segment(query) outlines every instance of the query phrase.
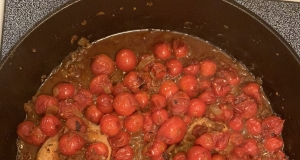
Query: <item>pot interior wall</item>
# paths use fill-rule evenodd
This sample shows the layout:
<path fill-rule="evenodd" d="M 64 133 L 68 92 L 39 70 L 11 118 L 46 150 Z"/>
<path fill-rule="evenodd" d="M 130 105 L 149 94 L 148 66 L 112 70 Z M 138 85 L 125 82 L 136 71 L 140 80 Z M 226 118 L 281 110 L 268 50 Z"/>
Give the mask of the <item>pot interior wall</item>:
<path fill-rule="evenodd" d="M 241 7 L 226 1 L 218 0 L 204 0 L 200 1 L 188 0 L 184 1 L 180 0 L 153 0 L 152 5 L 146 1 L 129 0 L 125 1 L 111 0 L 110 2 L 98 0 L 83 0 L 75 3 L 55 14 L 41 24 L 25 37 L 13 51 L 0 70 L 0 110 L 0 124 L 1 128 L 0 139 L 0 159 L 15 159 L 17 149 L 15 143 L 17 138 L 16 127 L 25 117 L 23 106 L 35 93 L 41 84 L 41 75 L 48 75 L 54 67 L 58 66 L 65 56 L 78 47 L 70 44 L 70 40 L 73 35 L 80 37 L 87 37 L 93 41 L 112 34 L 130 30 L 143 29 L 161 29 L 182 32 L 202 38 L 219 47 L 238 60 L 243 62 L 255 75 L 262 78 L 264 89 L 273 106 L 274 111 L 280 115 L 285 121 L 283 136 L 285 143 L 285 152 L 292 159 L 300 159 L 300 155 L 296 146 L 300 143 L 299 135 L 300 129 L 300 110 L 296 108 L 300 103 L 300 85 L 296 82 L 300 82 L 300 67 L 299 58 L 280 37 L 254 16 L 248 13 Z M 81 24 L 84 20 L 88 21 L 86 25 Z M 102 11 L 104 15 L 96 14 Z"/>

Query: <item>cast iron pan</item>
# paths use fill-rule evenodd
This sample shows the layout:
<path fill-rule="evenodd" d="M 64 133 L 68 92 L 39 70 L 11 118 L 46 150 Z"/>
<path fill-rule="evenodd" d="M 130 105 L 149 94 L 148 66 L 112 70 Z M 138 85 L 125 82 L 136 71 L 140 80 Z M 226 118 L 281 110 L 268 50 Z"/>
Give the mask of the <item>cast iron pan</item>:
<path fill-rule="evenodd" d="M 285 126 L 283 132 L 283 136 L 285 143 L 285 152 L 292 159 L 300 159 L 299 145 L 300 141 L 300 111 L 299 107 L 300 101 L 300 60 L 296 54 L 279 35 L 261 20 L 242 7 L 230 1 L 223 0 L 152 0 L 153 6 L 146 5 L 148 1 L 140 0 L 128 0 L 124 1 L 114 0 L 83 0 L 72 4 L 55 13 L 31 31 L 11 52 L 9 56 L 2 61 L 2 67 L 0 71 L 0 125 L 1 129 L 0 136 L 0 160 L 15 159 L 17 150 L 15 142 L 17 138 L 16 127 L 26 117 L 23 108 L 23 103 L 28 101 L 34 95 L 41 84 L 40 75 L 48 75 L 54 67 L 58 66 L 65 56 L 78 47 L 69 43 L 72 35 L 87 37 L 92 41 L 120 32 L 139 29 L 162 29 L 182 32 L 202 38 L 219 47 L 238 60 L 243 62 L 255 75 L 262 78 L 265 91 L 272 104 L 274 111 L 285 120 Z M 103 11 L 106 15 L 96 16 L 99 11 Z M 84 19 L 88 23 L 84 26 L 80 25 Z"/>

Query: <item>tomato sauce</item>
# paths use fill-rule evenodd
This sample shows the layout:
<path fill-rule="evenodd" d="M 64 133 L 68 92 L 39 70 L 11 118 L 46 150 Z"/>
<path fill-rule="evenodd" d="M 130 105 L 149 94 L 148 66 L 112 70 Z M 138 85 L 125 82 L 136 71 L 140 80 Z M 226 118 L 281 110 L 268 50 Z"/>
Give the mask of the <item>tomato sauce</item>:
<path fill-rule="evenodd" d="M 280 160 L 289 158 L 283 153 L 283 141 L 281 136 L 284 120 L 274 114 L 261 86 L 261 80 L 250 73 L 244 65 L 227 55 L 223 51 L 203 40 L 184 34 L 174 32 L 154 30 L 144 30 L 117 34 L 97 41 L 71 53 L 47 78 L 30 102 L 25 103 L 24 107 L 27 117 L 17 128 L 17 133 L 20 137 L 17 141 L 18 151 L 17 159 L 92 159 L 139 160 L 143 159 L 156 160 L 200 160 L 226 160 L 245 159 Z"/>

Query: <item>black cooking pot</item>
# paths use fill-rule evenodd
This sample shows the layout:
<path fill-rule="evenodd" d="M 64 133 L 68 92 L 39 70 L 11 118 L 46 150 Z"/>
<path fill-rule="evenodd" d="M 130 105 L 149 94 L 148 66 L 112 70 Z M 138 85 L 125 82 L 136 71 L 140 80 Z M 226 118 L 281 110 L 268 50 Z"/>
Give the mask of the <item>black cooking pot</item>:
<path fill-rule="evenodd" d="M 285 143 L 285 153 L 292 159 L 300 159 L 300 153 L 297 147 L 300 143 L 300 109 L 298 109 L 300 102 L 300 60 L 296 54 L 278 34 L 265 23 L 247 10 L 234 2 L 223 0 L 154 0 L 150 3 L 142 0 L 128 0 L 124 1 L 114 0 L 107 1 L 103 0 L 82 0 L 69 5 L 51 16 L 31 31 L 11 52 L 9 56 L 2 61 L 2 67 L 0 71 L 0 131 L 0 160 L 15 159 L 17 151 L 16 142 L 16 127 L 26 117 L 23 108 L 23 103 L 28 101 L 35 93 L 41 84 L 41 76 L 50 74 L 51 70 L 59 64 L 67 54 L 76 49 L 76 45 L 71 45 L 70 40 L 73 35 L 87 37 L 92 41 L 120 32 L 139 29 L 159 29 L 177 31 L 200 37 L 219 47 L 238 60 L 243 62 L 256 76 L 262 78 L 264 89 L 276 113 L 285 120 L 283 135 Z M 88 21 L 86 25 L 81 24 L 84 20 Z M 96 14 L 103 11 L 104 15 Z"/>

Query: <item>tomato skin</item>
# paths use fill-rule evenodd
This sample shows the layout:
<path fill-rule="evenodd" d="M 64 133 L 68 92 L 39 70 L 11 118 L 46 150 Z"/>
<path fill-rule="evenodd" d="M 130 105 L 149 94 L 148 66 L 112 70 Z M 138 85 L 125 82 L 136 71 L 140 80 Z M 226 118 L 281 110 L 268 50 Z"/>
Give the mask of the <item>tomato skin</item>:
<path fill-rule="evenodd" d="M 238 132 L 242 130 L 244 127 L 243 122 L 241 117 L 237 116 L 233 118 L 232 119 L 229 123 L 229 127 L 233 130 Z"/>
<path fill-rule="evenodd" d="M 246 154 L 253 156 L 256 156 L 259 152 L 258 147 L 257 149 L 257 144 L 256 140 L 252 139 L 247 139 L 246 141 L 245 139 L 243 146 L 242 146 Z"/>
<path fill-rule="evenodd" d="M 132 160 L 133 158 L 134 153 L 132 149 L 129 145 L 128 145 L 124 147 L 119 149 L 115 154 L 114 157 L 115 159 L 113 160 Z"/>
<path fill-rule="evenodd" d="M 183 114 L 187 112 L 190 105 L 190 97 L 184 92 L 179 91 L 170 99 L 169 103 L 170 111 L 175 115 L 179 115 Z"/>
<path fill-rule="evenodd" d="M 119 94 L 123 92 L 130 92 L 130 90 L 126 87 L 125 87 L 123 83 L 118 83 L 113 87 L 112 94 L 113 96 L 117 96 Z"/>
<path fill-rule="evenodd" d="M 119 51 L 116 55 L 116 64 L 119 69 L 123 71 L 128 72 L 132 70 L 136 67 L 137 61 L 137 60 L 136 56 L 132 50 L 128 49 L 123 49 Z"/>
<path fill-rule="evenodd" d="M 214 154 L 213 156 L 212 154 L 211 160 L 226 160 L 226 159 L 223 155 L 219 154 Z"/>
<path fill-rule="evenodd" d="M 124 77 L 123 82 L 124 86 L 131 90 L 132 92 L 136 92 L 139 91 L 139 87 L 143 85 L 144 83 L 144 81 L 139 75 L 136 71 L 132 71 L 130 72 Z"/>
<path fill-rule="evenodd" d="M 189 49 L 188 50 L 188 45 L 183 41 L 179 39 L 177 39 L 173 41 L 172 44 L 173 51 L 177 59 L 178 58 L 182 58 L 187 56 Z"/>
<path fill-rule="evenodd" d="M 141 130 L 144 124 L 144 117 L 140 114 L 134 113 L 136 114 L 133 114 L 125 118 L 124 123 L 124 125 L 127 130 L 128 131 L 132 133 L 133 133 L 137 132 Z"/>
<path fill-rule="evenodd" d="M 79 110 L 80 108 L 77 104 L 76 102 L 70 102 L 64 101 L 60 101 L 59 104 L 59 108 L 58 113 L 60 117 L 64 119 L 68 119 L 69 117 L 74 116 L 75 113 L 81 112 L 81 110 Z"/>
<path fill-rule="evenodd" d="M 222 78 L 215 78 L 212 84 L 212 90 L 216 96 L 221 97 L 223 97 L 228 94 L 231 89 L 230 85 L 228 84 L 227 80 L 226 80 Z"/>
<path fill-rule="evenodd" d="M 264 137 L 271 137 L 273 135 L 279 135 L 282 131 L 284 122 L 285 121 L 280 118 L 275 116 L 271 116 L 263 120 L 262 125 L 262 133 Z"/>
<path fill-rule="evenodd" d="M 259 103 L 261 102 L 260 93 L 260 87 L 257 83 L 251 82 L 249 83 L 242 88 L 242 89 L 246 95 L 247 95 L 254 99 Z"/>
<path fill-rule="evenodd" d="M 144 108 L 148 105 L 149 101 L 149 96 L 147 92 L 143 91 L 140 91 L 136 93 L 135 92 L 134 96 L 138 103 L 141 108 Z"/>
<path fill-rule="evenodd" d="M 129 144 L 130 140 L 130 136 L 128 132 L 120 131 L 122 132 L 120 132 L 116 135 L 112 137 L 110 137 L 109 136 L 108 141 L 110 145 L 112 149 L 113 147 L 113 149 L 123 147 Z"/>
<path fill-rule="evenodd" d="M 91 80 L 89 88 L 92 94 L 97 95 L 103 94 L 105 91 L 104 88 L 107 90 L 106 92 L 111 92 L 112 90 L 112 84 L 110 80 L 107 75 L 98 75 Z"/>
<path fill-rule="evenodd" d="M 82 89 L 76 93 L 72 98 L 78 105 L 81 109 L 82 110 L 88 106 L 90 106 L 93 102 L 93 96 L 91 92 L 87 90 L 83 89 Z"/>
<path fill-rule="evenodd" d="M 244 142 L 244 138 L 242 134 L 238 132 L 233 132 L 235 133 L 231 133 L 230 137 L 230 141 L 234 146 L 238 146 L 242 144 Z"/>
<path fill-rule="evenodd" d="M 251 135 L 256 136 L 260 135 L 262 130 L 261 124 L 260 123 L 257 119 L 253 118 L 251 118 L 247 120 L 246 125 L 248 131 Z"/>
<path fill-rule="evenodd" d="M 17 133 L 21 140 L 23 140 L 25 143 L 32 144 L 32 140 L 30 136 L 31 136 L 34 126 L 34 123 L 30 121 L 24 121 L 20 123 L 17 128 Z"/>
<path fill-rule="evenodd" d="M 220 71 L 222 77 L 223 77 L 227 80 L 229 84 L 234 85 L 238 85 L 240 83 L 240 79 L 239 75 L 238 75 L 236 70 L 232 68 L 228 68 L 230 69 L 224 69 Z"/>
<path fill-rule="evenodd" d="M 138 107 L 138 103 L 136 99 L 134 98 L 133 94 L 124 92 L 125 93 L 121 93 L 114 98 L 113 105 L 114 108 L 117 113 L 122 116 L 128 116 L 132 114 L 137 108 Z"/>
<path fill-rule="evenodd" d="M 179 88 L 186 93 L 191 97 L 195 97 L 199 90 L 198 83 L 198 82 L 195 76 L 189 75 L 185 75 L 180 79 L 179 84 Z"/>
<path fill-rule="evenodd" d="M 80 135 L 75 133 L 71 133 L 69 132 L 62 135 L 59 140 L 59 146 L 58 146 L 61 153 L 67 156 L 71 156 L 75 154 L 81 150 L 85 144 L 86 142 L 84 138 Z"/>
<path fill-rule="evenodd" d="M 272 138 L 267 138 L 264 143 L 264 148 L 268 151 L 272 153 L 273 152 L 277 151 L 281 149 L 283 145 L 283 141 L 279 138 L 275 137 L 270 137 Z"/>
<path fill-rule="evenodd" d="M 246 119 L 249 118 L 254 117 L 257 113 L 257 104 L 253 101 L 248 100 L 244 101 L 240 103 L 235 106 L 234 111 L 239 114 L 240 114 L 241 117 Z"/>
<path fill-rule="evenodd" d="M 161 85 L 159 90 L 159 94 L 164 96 L 167 99 L 176 93 L 179 89 L 177 85 L 172 81 L 170 80 L 166 80 L 168 81 L 164 81 Z"/>
<path fill-rule="evenodd" d="M 56 135 L 61 128 L 62 126 L 61 121 L 55 116 L 48 114 L 46 115 L 41 119 L 40 124 L 41 130 L 46 136 L 50 136 L 51 137 Z"/>
<path fill-rule="evenodd" d="M 194 65 L 190 65 L 184 68 L 183 69 L 183 73 L 187 75 L 192 75 L 196 76 L 199 72 L 199 68 L 200 70 L 199 64 L 192 64 Z"/>
<path fill-rule="evenodd" d="M 41 95 L 39 96 L 38 96 L 35 102 L 35 112 L 38 114 L 45 114 L 47 110 L 47 108 L 54 106 L 58 107 L 58 99 L 54 97 L 47 95 Z"/>
<path fill-rule="evenodd" d="M 85 156 L 85 158 L 89 160 L 91 159 L 94 160 L 98 160 L 107 159 L 109 152 L 108 148 L 105 143 L 99 142 L 97 142 L 92 144 L 87 148 Z"/>
<path fill-rule="evenodd" d="M 46 141 L 47 137 L 41 130 L 40 126 L 37 126 L 33 128 L 32 132 L 30 138 L 31 136 L 32 144 L 36 146 L 40 146 Z"/>
<path fill-rule="evenodd" d="M 112 113 L 114 109 L 113 107 L 113 103 L 114 99 L 113 96 L 105 93 L 103 94 L 102 94 L 98 96 L 96 101 L 96 105 L 100 112 L 104 113 L 102 114 Z"/>
<path fill-rule="evenodd" d="M 223 150 L 227 147 L 229 140 L 230 137 L 228 132 L 221 132 L 213 134 L 213 138 L 216 143 L 215 146 L 215 148 L 213 148 L 217 151 L 219 151 Z"/>
<path fill-rule="evenodd" d="M 99 111 L 95 105 L 92 105 L 86 109 L 85 113 L 85 117 L 91 122 L 95 124 L 99 124 L 101 119 L 104 114 L 100 111 Z"/>
<path fill-rule="evenodd" d="M 206 59 L 208 60 L 205 60 L 201 62 L 200 63 L 200 75 L 208 77 L 212 76 L 216 73 L 217 67 L 216 63 L 212 60 Z"/>
<path fill-rule="evenodd" d="M 192 117 L 201 117 L 205 114 L 206 110 L 206 106 L 204 101 L 198 98 L 195 98 L 190 101 L 190 105 L 188 109 L 188 113 L 187 111 L 188 115 L 190 115 Z"/>
<path fill-rule="evenodd" d="M 172 160 L 187 160 L 187 157 L 185 152 L 180 152 L 176 153 L 176 154 L 173 158 Z"/>
<path fill-rule="evenodd" d="M 162 141 L 169 145 L 178 143 L 179 142 L 182 140 L 187 130 L 187 127 L 184 121 L 180 118 L 176 116 L 174 116 L 169 119 L 168 119 L 163 123 L 159 129 L 156 138 L 157 136 L 157 139 Z"/>
<path fill-rule="evenodd" d="M 53 96 L 59 99 L 59 100 L 63 100 L 69 98 L 74 95 L 75 91 L 75 86 L 71 83 L 58 83 L 53 89 Z"/>
<path fill-rule="evenodd" d="M 152 66 L 151 71 L 151 73 L 156 76 L 154 77 L 159 80 L 163 79 L 163 77 L 164 79 L 167 73 L 166 69 L 164 65 L 160 63 L 156 63 Z"/>
<path fill-rule="evenodd" d="M 179 75 L 182 71 L 183 70 L 183 66 L 181 62 L 177 59 L 171 59 L 166 63 L 166 67 L 169 74 L 170 75 L 173 77 L 175 77 Z"/>
<path fill-rule="evenodd" d="M 152 118 L 155 124 L 160 125 L 164 123 L 169 117 L 169 116 L 168 112 L 164 109 L 161 109 L 154 111 L 151 116 L 152 116 Z"/>
<path fill-rule="evenodd" d="M 146 155 L 150 157 L 162 155 L 162 154 L 167 148 L 167 144 L 161 141 L 156 139 L 150 146 L 147 151 Z"/>
<path fill-rule="evenodd" d="M 70 117 L 69 117 L 66 122 L 65 125 L 67 128 L 71 130 L 80 132 L 85 133 L 87 130 L 87 125 L 81 118 L 74 116 Z"/>
<path fill-rule="evenodd" d="M 166 106 L 167 102 L 165 97 L 159 94 L 153 94 L 150 99 L 150 104 L 151 110 L 152 112 L 163 108 Z"/>
<path fill-rule="evenodd" d="M 236 147 L 233 149 L 233 153 L 240 158 L 243 158 L 244 157 L 246 153 L 245 154 L 245 149 L 241 147 Z"/>
<path fill-rule="evenodd" d="M 208 90 L 209 91 L 206 91 L 200 94 L 198 98 L 202 99 L 205 103 L 207 105 L 212 104 L 216 102 L 216 97 L 214 93 L 212 91 Z"/>
<path fill-rule="evenodd" d="M 170 44 L 166 42 L 162 42 L 162 43 L 155 44 L 153 48 L 153 52 L 155 57 L 158 59 L 165 60 L 170 58 L 172 53 L 171 50 L 171 46 Z"/>
<path fill-rule="evenodd" d="M 206 79 L 203 79 L 199 81 L 199 90 L 201 91 L 205 91 L 211 89 L 211 85 L 212 85 L 210 80 Z"/>
<path fill-rule="evenodd" d="M 212 134 L 208 133 L 206 133 L 202 134 L 199 138 L 196 139 L 195 144 L 197 145 L 201 145 L 201 146 L 209 151 L 210 151 L 214 148 L 216 143 L 213 139 L 213 138 Z"/>
<path fill-rule="evenodd" d="M 194 146 L 190 148 L 187 152 L 187 159 L 190 160 L 211 160 L 211 156 L 209 152 L 209 151 L 204 148 L 200 146 Z"/>
<path fill-rule="evenodd" d="M 107 114 L 103 116 L 100 122 L 100 128 L 101 132 L 102 132 L 107 135 L 110 136 L 114 136 L 118 134 L 121 128 L 121 123 L 118 117 L 114 115 L 108 114 Z"/>
<path fill-rule="evenodd" d="M 110 76 L 114 71 L 115 69 L 114 61 L 111 58 L 104 54 L 99 54 L 101 55 L 97 55 L 91 65 L 91 69 L 92 73 L 96 75 L 100 75 L 102 74 Z"/>

